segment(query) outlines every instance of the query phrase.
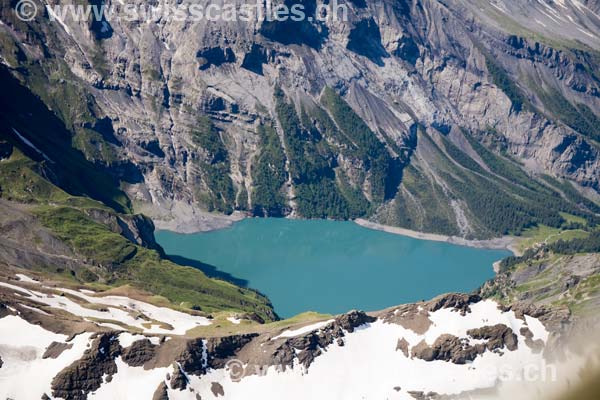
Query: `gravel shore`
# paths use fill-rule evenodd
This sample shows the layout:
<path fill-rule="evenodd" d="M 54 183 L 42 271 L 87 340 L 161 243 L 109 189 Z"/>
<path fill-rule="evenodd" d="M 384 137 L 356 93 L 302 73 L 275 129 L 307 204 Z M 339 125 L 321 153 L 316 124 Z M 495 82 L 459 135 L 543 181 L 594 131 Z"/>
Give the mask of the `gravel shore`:
<path fill-rule="evenodd" d="M 190 233 L 205 232 L 227 228 L 236 222 L 243 220 L 246 216 L 244 213 L 236 212 L 231 215 L 216 214 L 196 211 L 182 213 L 180 208 L 178 218 L 166 219 L 154 218 L 155 227 L 159 230 L 167 230 L 180 233 Z M 402 228 L 383 225 L 363 219 L 357 219 L 353 221 L 359 225 L 366 228 L 409 237 L 417 239 L 448 243 L 476 248 L 495 249 L 506 249 L 517 255 L 521 255 L 516 246 L 517 242 L 516 238 L 508 236 L 486 240 L 470 240 L 460 237 L 420 232 Z"/>
<path fill-rule="evenodd" d="M 512 252 L 516 255 L 519 253 L 515 246 L 517 241 L 516 238 L 508 236 L 486 240 L 469 240 L 464 238 L 453 236 L 448 236 L 437 234 L 425 233 L 402 228 L 383 225 L 362 219 L 357 219 L 353 222 L 363 227 L 370 229 L 382 231 L 389 233 L 401 235 L 417 239 L 449 243 L 459 245 L 478 248 L 493 249 L 506 249 Z"/>

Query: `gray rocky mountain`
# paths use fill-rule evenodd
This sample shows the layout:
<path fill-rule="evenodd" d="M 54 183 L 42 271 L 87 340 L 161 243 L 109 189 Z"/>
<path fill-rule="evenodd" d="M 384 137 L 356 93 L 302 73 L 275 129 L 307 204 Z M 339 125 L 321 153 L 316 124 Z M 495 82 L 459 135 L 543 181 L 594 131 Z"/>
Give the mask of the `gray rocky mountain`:
<path fill-rule="evenodd" d="M 119 180 L 137 210 L 153 217 L 159 225 L 183 230 L 195 230 L 229 223 L 235 210 L 257 215 L 346 218 L 367 217 L 380 223 L 457 236 L 483 238 L 518 232 L 534 222 L 557 226 L 564 222 L 559 211 L 591 217 L 599 191 L 598 130 L 600 99 L 598 68 L 600 61 L 600 2 L 590 1 L 375 0 L 346 2 L 348 21 L 249 22 L 159 20 L 155 23 L 105 21 L 100 24 L 68 19 L 53 22 L 42 16 L 27 24 L 17 19 L 8 3 L 2 6 L 1 49 L 5 80 L 15 79 L 36 94 L 61 121 L 84 157 Z M 30 126 L 24 109 L 21 116 L 7 115 L 8 125 L 44 151 L 40 130 Z M 316 2 L 305 1 L 307 13 L 313 16 Z"/>

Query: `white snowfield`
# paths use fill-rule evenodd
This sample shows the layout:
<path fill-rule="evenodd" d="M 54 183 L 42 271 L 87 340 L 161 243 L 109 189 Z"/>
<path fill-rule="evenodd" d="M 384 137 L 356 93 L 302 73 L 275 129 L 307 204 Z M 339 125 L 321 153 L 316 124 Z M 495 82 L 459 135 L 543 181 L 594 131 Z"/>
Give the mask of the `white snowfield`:
<path fill-rule="evenodd" d="M 335 343 L 325 348 L 307 369 L 297 363 L 284 371 L 281 366 L 254 366 L 250 367 L 238 361 L 233 379 L 229 369 L 209 370 L 208 374 L 200 377 L 189 375 L 189 387 L 183 391 L 172 389 L 166 377 L 173 367 L 146 370 L 142 367 L 131 367 L 117 357 L 117 373 L 87 398 L 94 399 L 150 399 L 161 382 L 166 382 L 170 399 L 196 399 L 197 393 L 203 399 L 215 399 L 215 385 L 224 392 L 219 399 L 389 399 L 413 399 L 410 391 L 433 392 L 450 395 L 495 387 L 499 390 L 494 396 L 481 391 L 469 393 L 467 398 L 539 398 L 538 388 L 550 389 L 573 377 L 566 374 L 557 375 L 555 366 L 544 360 L 542 352 L 536 354 L 526 343 L 519 330 L 526 325 L 533 334 L 533 339 L 547 342 L 549 334 L 540 321 L 527 315 L 524 320 L 516 318 L 514 312 L 502 312 L 494 301 L 487 300 L 471 305 L 471 312 L 463 316 L 452 309 L 441 309 L 428 315 L 433 325 L 422 335 L 394 323 L 387 323 L 380 319 L 357 328 L 343 338 L 343 347 Z M 49 395 L 52 378 L 62 369 L 81 357 L 90 341 L 90 334 L 77 335 L 72 341 L 73 346 L 55 359 L 41 359 L 46 347 L 54 341 L 65 342 L 66 336 L 52 333 L 17 316 L 8 316 L 0 319 L 0 354 L 4 364 L 0 370 L 0 398 L 29 399 L 39 398 L 43 392 Z M 504 323 L 518 336 L 518 350 L 502 349 L 501 353 L 487 351 L 470 363 L 459 365 L 443 361 L 427 362 L 410 356 L 410 349 L 422 341 L 431 344 L 442 334 L 452 334 L 474 343 L 483 343 L 467 337 L 467 330 Z M 111 306 L 116 317 L 121 307 L 141 311 L 154 318 L 177 325 L 178 329 L 197 323 L 196 318 L 122 297 L 97 298 L 73 291 L 64 291 L 88 300 Z M 61 307 L 75 314 L 84 313 L 77 304 L 59 296 L 50 297 L 38 292 L 22 288 L 21 293 L 53 307 Z M 294 337 L 319 329 L 331 321 L 325 321 L 281 333 L 278 338 Z M 127 347 L 145 336 L 124 332 L 117 337 L 122 347 Z M 409 355 L 397 347 L 398 341 L 403 339 L 408 343 Z M 522 386 L 529 379 L 534 380 L 536 384 Z M 240 366 L 246 369 L 240 380 Z M 155 345 L 159 338 L 150 338 Z"/>
<path fill-rule="evenodd" d="M 65 343 L 67 335 L 55 334 L 36 325 L 31 324 L 17 316 L 7 316 L 0 319 L 0 356 L 3 362 L 0 372 L 0 399 L 39 399 L 43 393 L 51 395 L 51 381 L 58 372 L 80 358 L 83 354 L 88 344 L 91 334 L 87 333 L 78 335 L 69 343 L 73 344 L 72 348 L 65 350 L 56 359 L 50 358 L 43 359 L 42 356 L 49 345 L 53 342 Z"/>
<path fill-rule="evenodd" d="M 223 386 L 225 399 L 267 399 L 271 398 L 302 399 L 312 398 L 343 399 L 414 399 L 409 391 L 435 392 L 439 394 L 457 394 L 478 389 L 490 388 L 506 380 L 499 388 L 509 390 L 512 381 L 519 382 L 530 369 L 539 368 L 541 375 L 547 366 L 541 354 L 536 354 L 524 343 L 525 338 L 518 332 L 525 322 L 515 317 L 514 312 L 501 312 L 494 301 L 483 301 L 471 306 L 472 312 L 462 316 L 457 312 L 450 309 L 443 309 L 429 314 L 433 324 L 423 336 L 396 324 L 386 323 L 381 320 L 361 326 L 344 338 L 344 346 L 330 345 L 323 355 L 319 356 L 307 370 L 300 366 L 282 372 L 271 366 L 265 376 L 250 375 L 237 382 L 231 380 L 226 370 L 211 371 L 207 376 L 192 380 L 194 389 L 203 397 L 211 398 L 210 382 L 218 382 Z M 400 350 L 396 350 L 398 340 L 404 338 L 412 348 L 424 339 L 430 345 L 443 333 L 466 338 L 466 330 L 497 324 L 504 324 L 511 328 L 518 337 L 519 345 L 518 350 L 511 352 L 504 348 L 503 355 L 487 352 L 476 358 L 474 362 L 463 365 L 442 361 L 428 362 L 408 357 Z M 527 317 L 527 325 L 537 339 L 547 340 L 548 332 L 537 319 Z M 476 393 L 468 398 L 480 398 Z"/>
<path fill-rule="evenodd" d="M 0 286 L 11 288 L 19 293 L 27 296 L 34 301 L 55 308 L 63 310 L 92 322 L 114 329 L 125 329 L 117 323 L 140 329 L 142 332 L 152 334 L 183 335 L 190 329 L 199 326 L 210 325 L 211 321 L 204 317 L 196 316 L 164 307 L 158 307 L 148 303 L 121 296 L 91 296 L 88 291 L 80 291 L 63 288 L 52 288 L 43 286 L 38 282 L 24 275 L 19 274 L 20 281 L 37 284 L 40 288 L 69 294 L 80 299 L 82 303 L 96 304 L 96 309 L 88 308 L 66 296 L 45 293 L 20 287 L 9 283 L 0 282 Z M 139 315 L 147 316 L 147 320 Z"/>

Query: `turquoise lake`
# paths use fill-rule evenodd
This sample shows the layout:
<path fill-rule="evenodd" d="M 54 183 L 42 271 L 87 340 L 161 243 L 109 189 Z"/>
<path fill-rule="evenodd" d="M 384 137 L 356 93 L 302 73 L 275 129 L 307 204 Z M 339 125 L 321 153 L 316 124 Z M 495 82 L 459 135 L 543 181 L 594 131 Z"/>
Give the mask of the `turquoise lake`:
<path fill-rule="evenodd" d="M 443 293 L 458 291 L 467 292 L 477 288 L 486 280 L 494 276 L 492 263 L 509 255 L 508 251 L 470 248 L 446 243 L 420 240 L 363 228 L 352 222 L 314 220 L 262 219 L 255 218 L 244 220 L 227 229 L 195 234 L 179 234 L 167 231 L 156 231 L 156 238 L 168 255 L 180 262 L 198 266 L 210 276 L 221 277 L 260 291 L 270 298 L 277 313 L 282 317 L 289 317 L 305 311 L 315 311 L 334 314 L 356 309 L 373 311 L 404 303 L 429 299 Z"/>

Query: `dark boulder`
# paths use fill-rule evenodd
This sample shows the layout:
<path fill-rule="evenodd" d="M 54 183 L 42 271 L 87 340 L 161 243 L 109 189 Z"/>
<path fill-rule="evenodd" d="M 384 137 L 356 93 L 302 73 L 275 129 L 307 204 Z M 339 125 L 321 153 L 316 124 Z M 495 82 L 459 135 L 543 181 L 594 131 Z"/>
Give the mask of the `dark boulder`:
<path fill-rule="evenodd" d="M 215 397 L 223 396 L 225 395 L 223 386 L 220 383 L 216 382 L 212 382 L 211 385 L 211 391 Z"/>
<path fill-rule="evenodd" d="M 414 399 L 419 400 L 434 400 L 440 398 L 439 394 L 435 392 L 426 392 L 428 393 L 421 391 L 408 391 L 408 392 Z"/>

